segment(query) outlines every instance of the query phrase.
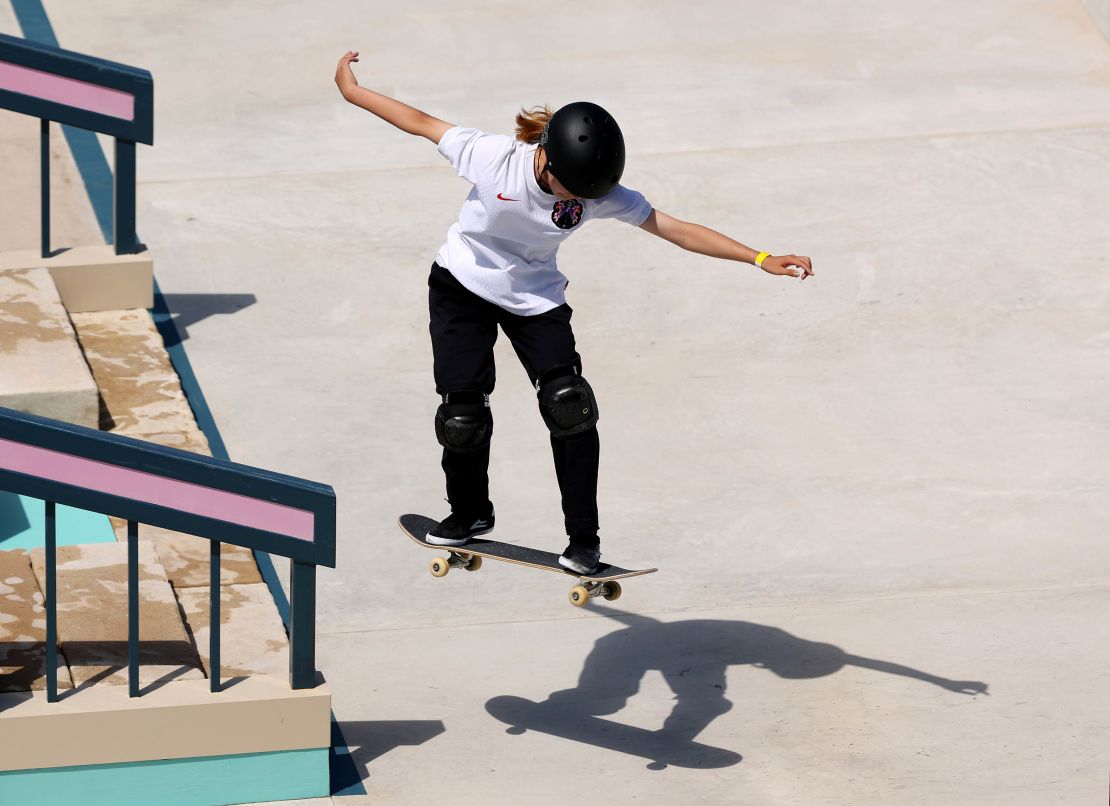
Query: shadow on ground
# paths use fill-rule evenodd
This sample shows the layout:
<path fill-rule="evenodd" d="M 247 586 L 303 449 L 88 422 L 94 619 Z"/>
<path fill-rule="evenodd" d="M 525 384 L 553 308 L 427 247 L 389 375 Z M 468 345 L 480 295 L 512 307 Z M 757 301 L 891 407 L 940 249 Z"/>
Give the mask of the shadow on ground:
<path fill-rule="evenodd" d="M 553 692 L 543 703 L 512 696 L 497 696 L 486 703 L 487 711 L 517 734 L 532 730 L 650 760 L 647 768 L 657 770 L 670 766 L 711 769 L 735 765 L 743 759 L 737 752 L 698 743 L 694 740 L 714 719 L 730 710 L 733 704 L 725 697 L 728 666 L 747 665 L 768 670 L 785 679 L 811 679 L 830 675 L 849 665 L 918 680 L 964 695 L 986 694 L 988 685 L 979 681 L 951 680 L 892 662 L 852 655 L 833 645 L 801 639 L 778 628 L 741 621 L 689 620 L 665 623 L 649 617 L 598 607 L 596 611 L 627 626 L 599 639 L 586 660 L 576 687 Z M 600 718 L 618 713 L 638 691 L 643 676 L 652 669 L 660 672 L 675 695 L 675 705 L 659 730 L 651 731 Z"/>
<path fill-rule="evenodd" d="M 444 724 L 438 720 L 416 721 L 350 721 L 339 723 L 333 721 L 331 727 L 331 796 L 367 794 L 361 780 L 367 773 L 367 767 L 369 763 L 397 747 L 420 745 L 443 733 L 445 729 Z"/>
<path fill-rule="evenodd" d="M 163 298 L 177 332 L 177 340 L 166 346 L 172 346 L 189 339 L 188 327 L 212 316 L 233 314 L 258 302 L 254 294 L 164 294 Z"/>

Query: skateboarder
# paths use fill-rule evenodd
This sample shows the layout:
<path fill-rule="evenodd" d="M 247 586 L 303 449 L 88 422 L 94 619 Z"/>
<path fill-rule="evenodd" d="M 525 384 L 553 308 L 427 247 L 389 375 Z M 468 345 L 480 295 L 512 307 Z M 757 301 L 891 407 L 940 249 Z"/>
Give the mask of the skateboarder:
<path fill-rule="evenodd" d="M 642 194 L 619 184 L 625 162 L 624 138 L 616 122 L 603 108 L 588 102 L 571 103 L 555 112 L 539 106 L 516 116 L 516 139 L 446 122 L 359 85 L 351 67 L 359 52 L 349 51 L 339 60 L 335 80 L 344 98 L 410 134 L 426 137 L 473 187 L 433 264 L 428 282 L 434 380 L 441 400 L 435 423 L 451 513 L 426 539 L 438 545 L 457 546 L 494 529 L 495 515 L 488 488 L 489 448 L 493 427 L 489 398 L 495 386 L 494 347 L 498 326 L 505 332 L 537 392 L 541 414 L 549 431 L 569 543 L 559 563 L 580 574 L 591 574 L 599 564 L 597 489 L 599 450 L 597 403 L 576 349 L 565 291 L 568 281 L 555 264 L 559 243 L 591 219 L 614 218 L 638 227 L 692 252 L 757 265 L 769 274 L 805 278 L 813 273 L 809 257 L 761 253 L 706 227 L 678 220 L 652 207 Z"/>

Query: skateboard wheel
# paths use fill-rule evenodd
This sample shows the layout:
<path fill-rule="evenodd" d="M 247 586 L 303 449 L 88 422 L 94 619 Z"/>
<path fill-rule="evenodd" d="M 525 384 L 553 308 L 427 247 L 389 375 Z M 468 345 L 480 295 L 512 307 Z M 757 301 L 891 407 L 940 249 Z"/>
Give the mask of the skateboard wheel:
<path fill-rule="evenodd" d="M 466 565 L 464 566 L 465 570 L 473 572 L 479 570 L 482 565 L 482 557 L 477 555 L 469 555 L 469 559 Z"/>
<path fill-rule="evenodd" d="M 622 587 L 619 582 L 613 582 L 605 583 L 605 591 L 603 595 L 603 598 L 608 601 L 615 601 L 620 598 L 622 591 Z"/>
<path fill-rule="evenodd" d="M 571 604 L 577 607 L 585 606 L 588 602 L 590 597 L 588 589 L 584 586 L 579 585 L 572 588 L 568 595 L 569 600 Z"/>
<path fill-rule="evenodd" d="M 430 562 L 430 570 L 432 575 L 436 577 L 444 577 L 450 569 L 450 565 L 448 560 L 443 558 L 436 558 Z"/>

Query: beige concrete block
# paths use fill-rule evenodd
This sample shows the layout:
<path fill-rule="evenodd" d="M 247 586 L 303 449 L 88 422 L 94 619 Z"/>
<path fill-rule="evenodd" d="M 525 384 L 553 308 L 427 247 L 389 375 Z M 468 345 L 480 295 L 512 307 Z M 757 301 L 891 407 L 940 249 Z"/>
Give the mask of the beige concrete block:
<path fill-rule="evenodd" d="M 58 547 L 57 565 L 58 587 L 59 641 L 75 684 L 96 683 L 127 684 L 128 648 L 127 544 L 116 543 Z M 203 677 L 199 661 L 184 627 L 175 597 L 153 547 L 144 542 L 139 545 L 140 645 L 140 683 Z M 45 574 L 44 550 L 36 549 L 31 552 L 32 564 L 41 588 Z"/>
<path fill-rule="evenodd" d="M 210 541 L 196 536 L 146 526 L 153 533 L 152 538 L 158 554 L 168 577 L 180 595 L 183 588 L 208 587 L 210 581 L 210 570 L 209 565 Z M 263 582 L 251 549 L 223 542 L 220 552 L 220 586 L 237 585 L 246 585 Z"/>
<path fill-rule="evenodd" d="M 127 436 L 151 442 L 158 445 L 211 456 L 211 450 L 207 439 L 203 433 L 195 424 L 185 426 L 185 430 L 162 433 L 126 433 Z M 116 433 L 125 433 L 117 430 Z"/>
<path fill-rule="evenodd" d="M 100 428 L 131 436 L 167 434 L 198 435 L 192 412 L 183 394 L 178 377 L 168 358 L 161 338 L 149 313 L 143 310 L 73 313 L 72 321 L 104 403 Z"/>
<path fill-rule="evenodd" d="M 169 580 L 176 590 L 210 585 L 209 559 L 210 543 L 208 539 L 140 523 L 139 532 L 140 540 L 149 542 L 153 544 Z M 251 584 L 263 581 L 251 550 L 237 545 L 222 543 L 221 548 L 221 585 L 242 584 Z M 127 541 L 127 521 L 116 517 L 109 517 L 117 538 L 121 542 Z"/>
<path fill-rule="evenodd" d="M 126 687 L 98 686 L 75 690 L 55 703 L 47 703 L 44 693 L 0 695 L 0 735 L 18 737 L 18 741 L 7 742 L 0 758 L 0 771 L 200 757 L 322 748 L 330 745 L 331 692 L 320 675 L 315 689 L 291 690 L 287 675 L 249 677 L 213 695 L 206 680 L 174 681 L 151 689 L 138 698 L 129 698 Z"/>
<path fill-rule="evenodd" d="M 88 246 L 77 246 L 56 250 L 49 258 L 43 258 L 39 249 L 0 253 L 0 269 L 20 269 L 45 267 L 51 272 L 64 305 L 69 312 L 108 311 L 128 309 L 147 309 L 153 307 L 153 259 L 149 250 L 139 254 L 117 255 L 111 245 L 100 244 Z"/>
<path fill-rule="evenodd" d="M 93 428 L 98 426 L 98 399 L 96 386 L 77 344 L 75 334 L 49 274 L 44 268 L 16 271 L 0 272 L 0 405 Z"/>
<path fill-rule="evenodd" d="M 46 689 L 45 671 L 46 659 L 45 643 L 46 621 L 43 596 L 36 583 L 28 553 L 22 550 L 0 551 L 0 693 Z M 60 653 L 57 677 L 59 689 L 72 688 L 72 680 Z"/>
<path fill-rule="evenodd" d="M 289 665 L 289 649 L 287 636 L 268 587 L 263 583 L 247 585 L 229 585 L 221 588 L 220 608 L 221 642 L 221 664 L 220 675 L 222 680 L 243 676 L 288 674 Z M 206 671 L 209 672 L 210 618 L 210 588 L 197 587 L 176 591 Z"/>

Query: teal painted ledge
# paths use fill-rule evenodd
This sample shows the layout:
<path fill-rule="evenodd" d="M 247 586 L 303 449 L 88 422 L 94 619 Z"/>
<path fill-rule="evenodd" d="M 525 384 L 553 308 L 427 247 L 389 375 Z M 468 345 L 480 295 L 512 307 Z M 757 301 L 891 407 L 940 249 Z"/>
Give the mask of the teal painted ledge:
<path fill-rule="evenodd" d="M 0 490 L 0 550 L 42 548 L 45 544 L 45 507 L 43 501 L 6 492 Z M 107 516 L 60 505 L 56 509 L 56 524 L 57 546 L 69 545 L 116 542 L 116 537 Z"/>
<path fill-rule="evenodd" d="M 329 793 L 329 749 L 313 749 L 256 754 L 4 772 L 0 774 L 0 803 L 45 806 L 151 806 L 223 806 L 233 804 L 328 797 Z"/>

